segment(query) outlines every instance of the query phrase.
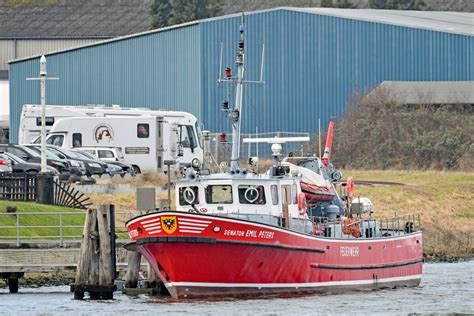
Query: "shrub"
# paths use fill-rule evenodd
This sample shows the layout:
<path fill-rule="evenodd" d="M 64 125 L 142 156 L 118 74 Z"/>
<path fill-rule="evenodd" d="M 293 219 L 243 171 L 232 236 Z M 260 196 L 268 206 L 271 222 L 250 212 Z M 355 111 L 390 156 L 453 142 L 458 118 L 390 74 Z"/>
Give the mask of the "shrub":
<path fill-rule="evenodd" d="M 474 166 L 474 111 L 472 105 L 444 104 L 436 104 L 404 105 L 395 103 L 381 92 L 378 96 L 367 99 L 360 98 L 348 107 L 345 117 L 338 121 L 334 131 L 333 160 L 337 167 L 383 169 L 387 168 L 410 169 L 451 169 L 473 170 Z"/>

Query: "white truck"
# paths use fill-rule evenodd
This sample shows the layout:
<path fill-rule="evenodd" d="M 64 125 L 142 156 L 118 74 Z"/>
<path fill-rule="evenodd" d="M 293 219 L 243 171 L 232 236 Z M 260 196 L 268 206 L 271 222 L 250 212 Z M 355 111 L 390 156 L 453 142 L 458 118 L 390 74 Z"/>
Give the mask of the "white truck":
<path fill-rule="evenodd" d="M 74 117 L 104 117 L 127 116 L 138 116 L 147 115 L 161 117 L 165 119 L 175 117 L 190 116 L 192 119 L 197 120 L 192 114 L 186 112 L 163 110 L 151 110 L 147 108 L 127 108 L 116 105 L 109 106 L 89 105 L 45 105 L 45 114 L 46 132 L 48 133 L 56 121 L 63 118 Z M 22 108 L 19 131 L 19 144 L 26 144 L 34 142 L 40 136 L 41 128 L 41 111 L 39 105 L 29 104 L 25 104 Z"/>
<path fill-rule="evenodd" d="M 173 160 L 177 162 L 172 168 L 182 165 L 190 164 L 195 157 L 203 161 L 203 151 L 199 124 L 195 116 L 186 112 L 162 110 L 158 111 L 140 108 L 122 108 L 118 106 L 109 107 L 95 106 L 55 106 L 47 105 L 45 113 L 48 136 L 47 143 L 60 146 L 64 148 L 87 147 L 120 147 L 124 156 L 124 162 L 132 165 L 139 172 L 146 170 L 166 171 L 164 162 Z M 24 105 L 21 116 L 19 138 L 21 143 L 39 142 L 39 135 L 41 127 L 40 112 L 40 107 L 36 105 Z"/>
<path fill-rule="evenodd" d="M 203 150 L 197 132 L 195 119 L 187 113 L 181 117 L 166 118 L 153 116 L 144 116 L 132 117 L 128 116 L 104 117 L 85 117 L 65 118 L 57 120 L 52 127 L 46 139 L 46 143 L 66 148 L 93 147 L 120 147 L 124 156 L 124 162 L 133 166 L 137 173 L 147 170 L 158 171 L 166 171 L 165 161 L 175 161 L 172 167 L 174 169 L 180 165 L 189 165 L 195 157 L 203 161 Z"/>

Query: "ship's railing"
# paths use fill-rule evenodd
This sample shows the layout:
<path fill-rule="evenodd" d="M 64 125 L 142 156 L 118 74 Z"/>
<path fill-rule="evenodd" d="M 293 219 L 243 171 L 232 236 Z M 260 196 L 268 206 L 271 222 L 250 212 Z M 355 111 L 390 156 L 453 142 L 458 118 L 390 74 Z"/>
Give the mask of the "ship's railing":
<path fill-rule="evenodd" d="M 335 220 L 330 220 L 326 217 L 311 216 L 308 220 L 312 222 L 314 226 L 314 234 L 329 237 L 335 237 L 337 232 L 339 233 L 337 237 L 346 238 L 344 237 L 353 238 L 348 235 L 341 232 L 343 227 L 355 225 L 359 226 L 363 222 L 367 223 L 366 227 L 364 227 L 367 231 L 361 229 L 360 231 L 361 237 L 370 238 L 381 237 L 398 236 L 419 231 L 421 230 L 421 222 L 419 214 L 406 214 L 404 215 L 398 215 L 388 218 L 374 219 L 376 218 L 361 218 L 353 219 L 345 223 L 340 217 Z"/>
<path fill-rule="evenodd" d="M 406 214 L 402 215 L 395 215 L 394 217 L 386 218 L 382 218 L 377 220 L 380 225 L 380 230 L 383 235 L 387 236 L 391 234 L 392 236 L 405 234 L 408 233 L 416 232 L 421 230 L 421 225 L 420 214 Z"/>

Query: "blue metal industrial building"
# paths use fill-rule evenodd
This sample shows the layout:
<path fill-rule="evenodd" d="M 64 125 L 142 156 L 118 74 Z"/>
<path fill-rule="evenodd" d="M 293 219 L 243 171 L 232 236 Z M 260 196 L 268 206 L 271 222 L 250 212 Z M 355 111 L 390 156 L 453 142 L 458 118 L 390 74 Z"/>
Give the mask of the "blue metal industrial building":
<path fill-rule="evenodd" d="M 341 116 L 350 100 L 356 93 L 370 90 L 385 80 L 396 81 L 474 81 L 474 13 L 409 11 L 279 8 L 271 10 L 250 13 L 246 15 L 247 66 L 246 79 L 259 79 L 262 45 L 265 45 L 264 85 L 254 85 L 245 90 L 243 132 L 272 131 L 316 132 L 318 118 L 322 119 L 323 127 L 331 116 Z M 233 100 L 233 87 L 218 85 L 220 49 L 223 42 L 223 66 L 233 66 L 239 33 L 240 15 L 231 15 L 123 37 L 73 49 L 47 54 L 49 76 L 61 78 L 47 83 L 47 104 L 118 104 L 128 107 L 168 108 L 193 112 L 210 131 L 224 131 L 230 129 L 220 109 L 222 100 Z M 39 71 L 39 57 L 35 57 L 10 62 L 10 141 L 17 141 L 21 108 L 23 104 L 39 103 L 39 83 L 24 78 L 37 76 Z"/>

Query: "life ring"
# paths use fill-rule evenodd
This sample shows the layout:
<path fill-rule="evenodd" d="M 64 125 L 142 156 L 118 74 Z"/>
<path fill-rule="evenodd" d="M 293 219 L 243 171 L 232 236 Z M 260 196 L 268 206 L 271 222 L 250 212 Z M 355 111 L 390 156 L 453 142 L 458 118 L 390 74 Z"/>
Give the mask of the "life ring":
<path fill-rule="evenodd" d="M 351 199 L 352 199 L 355 193 L 355 189 L 354 180 L 351 176 L 348 176 L 346 182 L 346 188 L 347 196 Z"/>
<path fill-rule="evenodd" d="M 187 187 L 183 192 L 183 198 L 187 203 L 191 205 L 195 203 L 196 198 L 196 194 L 195 194 L 194 190 L 189 187 Z"/>
<path fill-rule="evenodd" d="M 298 204 L 299 214 L 302 215 L 306 213 L 306 208 L 307 206 L 305 193 L 301 192 L 298 197 Z"/>
<path fill-rule="evenodd" d="M 254 203 L 258 199 L 260 195 L 258 191 L 254 186 L 249 186 L 251 187 L 247 188 L 244 194 L 245 199 L 250 203 Z M 251 197 L 254 195 L 254 198 Z"/>

